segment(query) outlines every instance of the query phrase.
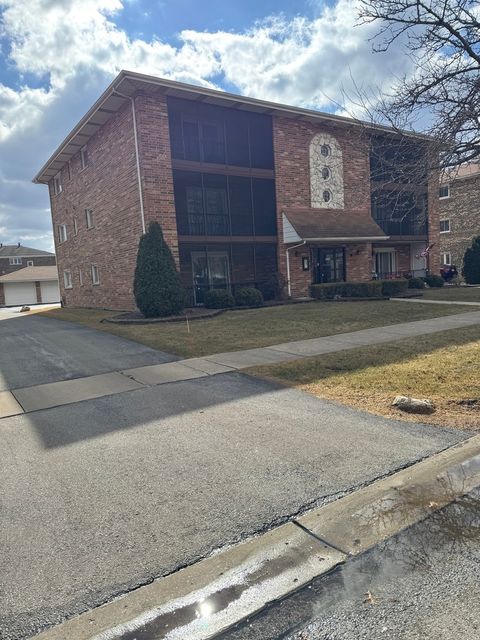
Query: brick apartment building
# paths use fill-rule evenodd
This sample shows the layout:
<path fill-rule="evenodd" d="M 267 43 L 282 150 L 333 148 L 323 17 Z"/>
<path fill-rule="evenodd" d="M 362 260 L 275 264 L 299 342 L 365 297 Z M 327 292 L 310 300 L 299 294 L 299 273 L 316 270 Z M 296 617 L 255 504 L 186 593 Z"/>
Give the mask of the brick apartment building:
<path fill-rule="evenodd" d="M 439 193 L 440 241 L 441 264 L 451 264 L 456 266 L 460 275 L 463 264 L 463 260 L 466 249 L 470 246 L 474 237 L 480 235 L 480 164 L 470 163 L 452 171 L 442 177 Z"/>
<path fill-rule="evenodd" d="M 49 186 L 62 295 L 65 305 L 122 309 L 134 309 L 133 278 L 139 238 L 150 221 L 159 221 L 177 263 L 190 304 L 201 304 L 206 290 L 212 287 L 258 286 L 268 298 L 282 289 L 283 296 L 306 297 L 313 282 L 368 280 L 376 276 L 392 277 L 409 273 L 439 272 L 438 176 L 428 178 L 429 141 L 416 135 L 398 137 L 391 129 L 366 126 L 346 118 L 262 101 L 143 75 L 122 71 L 41 169 L 34 181 Z M 419 256 L 427 244 L 434 245 L 426 259 Z"/>

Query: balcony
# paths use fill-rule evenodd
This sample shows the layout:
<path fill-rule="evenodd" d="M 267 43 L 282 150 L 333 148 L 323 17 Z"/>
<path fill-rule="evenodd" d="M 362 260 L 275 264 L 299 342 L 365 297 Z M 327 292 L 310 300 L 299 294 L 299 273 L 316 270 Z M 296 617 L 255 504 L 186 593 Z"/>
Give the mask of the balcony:
<path fill-rule="evenodd" d="M 422 237 L 427 235 L 428 231 L 427 221 L 424 219 L 405 219 L 401 220 L 389 219 L 374 219 L 377 223 L 386 234 L 390 236 L 402 236 L 413 237 L 418 236 Z"/>

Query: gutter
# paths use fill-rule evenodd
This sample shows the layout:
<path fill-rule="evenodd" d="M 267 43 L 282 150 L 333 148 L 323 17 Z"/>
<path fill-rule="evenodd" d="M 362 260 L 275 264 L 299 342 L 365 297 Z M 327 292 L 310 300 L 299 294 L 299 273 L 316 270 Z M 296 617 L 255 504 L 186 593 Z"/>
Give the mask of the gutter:
<path fill-rule="evenodd" d="M 134 98 L 121 93 L 114 87 L 112 94 L 116 94 L 120 97 L 131 100 L 134 138 L 135 153 L 137 174 L 138 189 L 139 193 L 142 232 L 144 235 L 146 231 L 143 199 L 143 194 L 141 180 L 141 175 L 139 158 L 138 137 L 137 133 L 136 116 Z"/>

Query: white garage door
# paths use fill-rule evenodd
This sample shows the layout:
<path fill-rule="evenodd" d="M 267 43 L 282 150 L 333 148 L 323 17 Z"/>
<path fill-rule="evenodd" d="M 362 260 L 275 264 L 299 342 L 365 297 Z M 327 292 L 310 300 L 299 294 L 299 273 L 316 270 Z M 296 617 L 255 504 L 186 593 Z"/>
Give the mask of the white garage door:
<path fill-rule="evenodd" d="M 41 293 L 42 303 L 56 303 L 60 301 L 60 293 L 58 283 L 57 281 L 49 281 L 40 283 L 41 289 Z"/>
<path fill-rule="evenodd" d="M 36 304 L 37 300 L 35 285 L 33 282 L 23 282 L 19 283 L 4 283 L 5 302 L 6 306 L 16 306 L 32 304 Z"/>

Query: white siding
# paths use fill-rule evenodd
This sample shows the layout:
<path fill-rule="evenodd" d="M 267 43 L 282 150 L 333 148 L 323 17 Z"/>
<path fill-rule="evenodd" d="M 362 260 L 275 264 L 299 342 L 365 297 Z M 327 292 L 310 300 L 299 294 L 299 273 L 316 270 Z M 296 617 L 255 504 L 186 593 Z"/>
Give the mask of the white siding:
<path fill-rule="evenodd" d="M 283 236 L 284 240 L 283 240 L 285 244 L 296 242 L 301 242 L 302 239 L 295 230 L 289 221 L 285 214 L 283 214 Z"/>

